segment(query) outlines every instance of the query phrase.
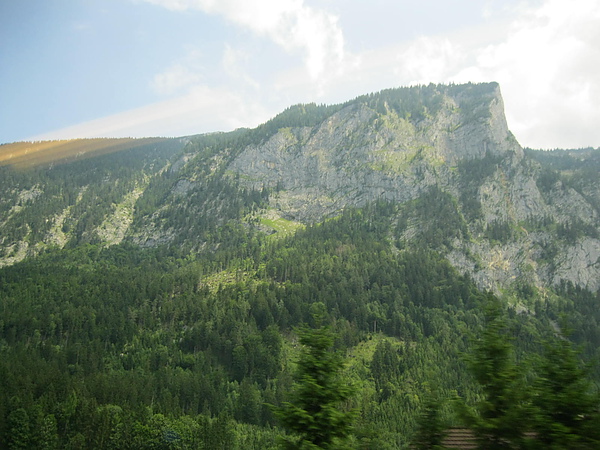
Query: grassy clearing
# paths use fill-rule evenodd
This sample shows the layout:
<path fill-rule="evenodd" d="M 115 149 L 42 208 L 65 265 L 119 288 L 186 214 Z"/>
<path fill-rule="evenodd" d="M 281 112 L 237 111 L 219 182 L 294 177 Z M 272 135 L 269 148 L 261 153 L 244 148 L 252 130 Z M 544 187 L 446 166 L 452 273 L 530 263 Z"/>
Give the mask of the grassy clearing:
<path fill-rule="evenodd" d="M 270 235 L 274 238 L 280 238 L 294 233 L 300 229 L 304 229 L 304 225 L 298 222 L 292 221 L 279 217 L 274 217 L 261 217 L 260 220 L 261 225 L 268 227 L 272 229 L 277 233 Z"/>
<path fill-rule="evenodd" d="M 257 272 L 253 270 L 235 269 L 228 269 L 208 275 L 202 277 L 199 285 L 208 287 L 209 291 L 213 293 L 218 291 L 220 286 L 224 286 L 242 282 L 253 284 L 257 283 L 254 278 Z"/>
<path fill-rule="evenodd" d="M 362 341 L 357 345 L 348 350 L 347 361 L 347 365 L 349 372 L 365 370 L 366 367 L 369 367 L 378 344 L 384 341 L 388 340 L 394 349 L 400 348 L 405 344 L 397 338 L 386 336 L 380 333 L 371 333 L 367 340 Z"/>

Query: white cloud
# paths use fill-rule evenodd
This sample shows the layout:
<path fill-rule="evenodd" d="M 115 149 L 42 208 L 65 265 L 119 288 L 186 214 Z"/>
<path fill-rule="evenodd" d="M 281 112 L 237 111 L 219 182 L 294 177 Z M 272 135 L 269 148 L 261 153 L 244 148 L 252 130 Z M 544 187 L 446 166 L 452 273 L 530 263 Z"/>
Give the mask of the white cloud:
<path fill-rule="evenodd" d="M 298 51 L 303 52 L 305 68 L 312 79 L 317 80 L 338 69 L 344 58 L 344 37 L 335 15 L 305 5 L 303 0 L 257 0 L 253 1 L 243 0 L 142 0 L 176 11 L 195 9 L 210 14 L 216 14 L 259 35 L 267 37 L 286 51 L 292 53 Z"/>
<path fill-rule="evenodd" d="M 464 53 L 460 46 L 451 42 L 447 37 L 420 37 L 406 49 L 399 53 L 396 62 L 395 74 L 401 79 L 403 84 L 413 85 L 416 84 L 426 84 L 435 80 L 442 80 L 447 79 L 452 72 L 463 62 Z"/>
<path fill-rule="evenodd" d="M 523 145 L 545 148 L 600 145 L 600 135 L 596 124 L 600 121 L 600 77 L 600 3 L 594 0 L 547 0 L 540 5 L 520 10 L 520 14 L 513 22 L 503 41 L 476 50 L 476 62 L 457 73 L 453 78 L 459 81 L 474 81 L 495 80 L 500 82 L 505 100 L 509 125 Z"/>
<path fill-rule="evenodd" d="M 260 88 L 260 84 L 248 74 L 246 70 L 242 67 L 249 62 L 251 55 L 247 52 L 234 48 L 230 45 L 226 43 L 221 62 L 221 65 L 224 71 L 229 77 L 230 79 L 238 81 L 243 85 L 249 86 L 256 91 Z"/>
<path fill-rule="evenodd" d="M 173 63 L 160 73 L 154 75 L 150 83 L 152 90 L 158 94 L 164 96 L 183 95 L 195 86 L 202 86 L 204 79 L 203 75 L 205 70 L 202 64 L 203 54 L 197 49 L 190 49 L 186 55 Z"/>
<path fill-rule="evenodd" d="M 496 20 L 491 8 L 484 10 L 488 21 L 484 25 L 448 35 L 421 36 L 411 41 L 358 55 L 361 62 L 359 66 L 331 84 L 337 88 L 344 86 L 350 90 L 358 86 L 366 92 L 387 87 L 417 84 L 456 82 L 499 82 L 503 93 L 509 126 L 523 145 L 540 148 L 600 146 L 600 76 L 600 3 L 595 0 L 545 0 L 520 4 L 511 10 L 505 9 L 499 12 Z"/>

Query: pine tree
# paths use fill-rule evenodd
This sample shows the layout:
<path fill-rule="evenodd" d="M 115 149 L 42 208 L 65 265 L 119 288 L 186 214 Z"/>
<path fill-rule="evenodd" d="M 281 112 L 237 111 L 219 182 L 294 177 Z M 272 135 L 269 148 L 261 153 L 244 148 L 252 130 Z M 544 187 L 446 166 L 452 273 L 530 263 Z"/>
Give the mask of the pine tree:
<path fill-rule="evenodd" d="M 442 410 L 444 403 L 436 390 L 432 391 L 427 390 L 422 410 L 417 422 L 417 429 L 412 441 L 412 447 L 416 450 L 433 450 L 442 449 L 442 443 L 447 433 L 446 429 L 447 425 L 443 419 L 442 414 Z"/>
<path fill-rule="evenodd" d="M 19 408 L 12 410 L 8 417 L 9 430 L 8 439 L 8 449 L 15 449 L 28 448 L 31 440 L 31 433 L 29 420 L 29 416 L 24 408 Z"/>
<path fill-rule="evenodd" d="M 39 446 L 40 450 L 53 450 L 58 448 L 58 442 L 59 440 L 57 428 L 57 424 L 55 416 L 51 414 L 44 417 L 40 425 L 39 433 L 40 437 Z"/>
<path fill-rule="evenodd" d="M 524 375 L 515 361 L 513 347 L 507 332 L 507 326 L 499 301 L 490 295 L 487 302 L 485 314 L 486 324 L 482 337 L 475 345 L 473 357 L 468 361 L 470 370 L 481 389 L 482 399 L 478 402 L 474 412 L 460 402 L 460 413 L 465 423 L 475 434 L 479 443 L 479 448 L 489 450 L 519 448 L 523 446 L 525 441 L 525 432 L 529 431 L 529 422 L 530 410 L 526 393 L 523 383 Z"/>
<path fill-rule="evenodd" d="M 577 353 L 567 339 L 557 338 L 552 342 L 547 344 L 545 353 L 539 366 L 536 380 L 534 386 L 535 428 L 538 436 L 539 448 L 552 449 L 584 449 L 600 447 L 600 417 L 598 409 L 599 405 L 597 392 L 593 390 L 585 369 L 580 366 Z"/>
<path fill-rule="evenodd" d="M 316 329 L 302 328 L 300 332 L 300 343 L 304 346 L 298 362 L 295 385 L 291 394 L 291 400 L 276 410 L 276 414 L 282 424 L 297 437 L 287 439 L 287 448 L 307 449 L 321 448 L 325 449 L 338 448 L 343 445 L 343 441 L 350 435 L 355 414 L 353 410 L 347 411 L 343 410 L 343 403 L 351 397 L 353 390 L 340 376 L 340 372 L 343 367 L 343 358 L 332 350 L 334 336 L 328 327 L 323 326 Z"/>

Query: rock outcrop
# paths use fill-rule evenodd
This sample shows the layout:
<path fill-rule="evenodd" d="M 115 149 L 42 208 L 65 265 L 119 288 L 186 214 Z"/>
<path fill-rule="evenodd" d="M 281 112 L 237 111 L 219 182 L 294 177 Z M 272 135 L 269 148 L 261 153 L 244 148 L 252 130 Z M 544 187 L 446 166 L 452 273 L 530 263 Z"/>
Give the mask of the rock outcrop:
<path fill-rule="evenodd" d="M 448 248 L 436 249 L 444 252 L 455 266 L 475 279 L 481 287 L 499 292 L 522 278 L 539 286 L 567 281 L 594 290 L 600 289 L 600 276 L 597 249 L 600 242 L 596 236 L 582 236 L 571 242 L 561 240 L 554 231 L 556 227 L 578 221 L 598 231 L 598 212 L 583 194 L 558 182 L 548 193 L 542 193 L 536 181 L 542 171 L 538 163 L 524 156 L 524 151 L 507 128 L 499 86 L 493 84 L 457 87 L 433 87 L 437 107 L 415 117 L 389 105 L 383 94 L 378 103 L 368 99 L 349 103 L 316 126 L 282 128 L 261 144 L 248 146 L 227 166 L 230 172 L 237 174 L 245 187 L 256 189 L 278 186 L 279 192 L 271 198 L 270 206 L 284 217 L 302 222 L 316 222 L 339 213 L 344 207 L 360 207 L 368 202 L 382 199 L 400 203 L 413 201 L 435 186 L 456 198 L 460 214 L 466 217 L 470 238 Z M 509 236 L 502 243 L 485 232 L 489 227 L 504 226 Z M 424 226 L 417 220 L 406 235 L 408 240 L 415 237 Z M 476 203 L 479 209 L 475 217 L 467 211 L 469 203 Z M 598 184 L 588 188 L 587 197 L 597 194 Z M 533 224 L 544 221 L 553 223 L 542 230 Z M 555 255 L 548 259 L 548 245 L 554 246 Z"/>

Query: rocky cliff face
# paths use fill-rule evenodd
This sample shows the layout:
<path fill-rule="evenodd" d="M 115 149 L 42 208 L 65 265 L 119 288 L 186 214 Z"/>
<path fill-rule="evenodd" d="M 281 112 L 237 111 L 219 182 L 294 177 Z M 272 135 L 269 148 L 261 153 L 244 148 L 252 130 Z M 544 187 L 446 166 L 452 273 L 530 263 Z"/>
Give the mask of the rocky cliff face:
<path fill-rule="evenodd" d="M 507 128 L 500 89 L 494 84 L 483 86 L 464 86 L 460 89 L 435 87 L 436 107 L 415 118 L 390 106 L 384 97 L 376 108 L 370 101 L 352 102 L 316 126 L 282 128 L 263 143 L 246 147 L 228 166 L 228 170 L 238 175 L 244 186 L 254 189 L 279 186 L 280 191 L 270 199 L 270 207 L 283 217 L 302 222 L 315 222 L 336 214 L 345 207 L 360 207 L 368 202 L 382 199 L 402 203 L 414 201 L 433 188 L 440 189 L 455 198 L 457 213 L 465 219 L 468 232 L 463 238 L 436 250 L 443 251 L 455 266 L 475 279 L 481 287 L 499 292 L 524 279 L 542 288 L 566 280 L 593 290 L 600 289 L 600 262 L 598 252 L 598 210 L 585 198 L 597 195 L 598 183 L 585 194 L 566 186 L 559 180 L 546 192 L 541 191 L 537 182 L 542 170 L 539 164 L 524 155 L 523 150 Z M 591 234 L 583 233 L 570 240 L 561 239 L 555 231 L 560 227 L 568 227 L 574 222 L 584 224 Z M 420 217 L 400 236 L 410 243 L 427 226 L 422 223 L 436 216 L 432 210 L 431 217 Z M 494 236 L 493 228 L 502 228 L 502 236 Z M 476 204 L 476 215 L 469 210 Z M 447 226 L 443 222 L 436 225 L 441 228 Z"/>
<path fill-rule="evenodd" d="M 600 289 L 600 184 L 597 179 L 598 155 L 592 152 L 571 155 L 567 165 L 561 167 L 522 149 L 507 127 L 500 90 L 496 83 L 449 86 L 425 86 L 384 91 L 331 107 L 295 106 L 257 129 L 204 136 L 170 145 L 162 151 L 140 153 L 124 162 L 126 152 L 60 167 L 41 169 L 26 176 L 0 166 L 6 176 L 0 201 L 0 264 L 11 264 L 48 246 L 71 246 L 87 242 L 109 245 L 126 240 L 145 246 L 199 241 L 189 247 L 204 250 L 204 232 L 231 220 L 244 220 L 263 231 L 277 219 L 308 225 L 339 214 L 345 208 L 362 206 L 381 199 L 399 205 L 389 245 L 429 247 L 444 254 L 458 270 L 470 274 L 480 287 L 506 293 L 526 281 L 541 289 L 567 281 L 594 291 Z M 254 202 L 263 197 L 262 210 L 253 212 L 253 222 L 238 216 L 245 201 Z M 71 170 L 80 176 L 66 183 L 61 177 L 68 179 Z"/>
<path fill-rule="evenodd" d="M 522 158 L 522 150 L 507 128 L 499 87 L 494 84 L 484 94 L 473 99 L 467 88 L 453 95 L 448 88 L 436 87 L 436 110 L 428 111 L 426 105 L 423 116 L 413 119 L 409 113 L 396 110 L 383 98 L 380 113 L 366 102 L 353 102 L 314 127 L 283 128 L 264 143 L 247 146 L 228 168 L 239 175 L 247 187 L 256 188 L 279 186 L 283 188 L 273 205 L 288 217 L 304 221 L 317 221 L 328 215 L 334 215 L 343 206 L 363 206 L 366 202 L 382 199 L 398 202 L 414 199 L 432 185 L 451 186 L 453 177 L 451 169 L 463 160 L 482 158 L 487 155 L 496 156 L 515 155 Z"/>

